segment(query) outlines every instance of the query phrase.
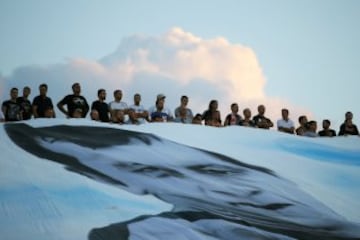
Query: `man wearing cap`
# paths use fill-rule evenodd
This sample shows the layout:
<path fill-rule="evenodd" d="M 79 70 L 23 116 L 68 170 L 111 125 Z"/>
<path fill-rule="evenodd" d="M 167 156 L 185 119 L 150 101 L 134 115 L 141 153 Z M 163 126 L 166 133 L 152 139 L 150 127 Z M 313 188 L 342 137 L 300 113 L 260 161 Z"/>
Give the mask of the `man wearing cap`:
<path fill-rule="evenodd" d="M 155 106 L 151 107 L 149 110 L 150 117 L 152 122 L 164 122 L 171 121 L 173 120 L 173 116 L 170 110 L 171 109 L 166 108 L 165 105 L 165 100 L 166 96 L 163 94 L 158 94 L 157 97 Z"/>

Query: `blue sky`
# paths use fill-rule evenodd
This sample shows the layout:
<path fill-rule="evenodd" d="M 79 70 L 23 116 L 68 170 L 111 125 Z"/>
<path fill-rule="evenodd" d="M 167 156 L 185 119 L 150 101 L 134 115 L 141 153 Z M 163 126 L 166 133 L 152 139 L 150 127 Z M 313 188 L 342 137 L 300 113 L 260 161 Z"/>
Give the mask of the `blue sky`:
<path fill-rule="evenodd" d="M 251 48 L 255 53 L 266 78 L 265 91 L 267 95 L 280 98 L 311 110 L 319 120 L 327 117 L 337 122 L 342 121 L 345 111 L 352 110 L 355 115 L 355 122 L 359 125 L 360 111 L 355 98 L 360 88 L 360 32 L 357 27 L 360 20 L 360 1 L 353 0 L 341 1 L 295 1 L 291 0 L 251 1 L 228 0 L 220 1 L 170 1 L 161 0 L 147 1 L 95 1 L 71 0 L 59 1 L 31 0 L 27 1 L 15 0 L 0 0 L 0 73 L 5 77 L 10 76 L 16 68 L 28 65 L 45 65 L 62 63 L 69 59 L 79 57 L 93 60 L 97 60 L 114 52 L 123 38 L 133 34 L 160 35 L 175 26 L 202 38 L 223 37 L 231 43 L 244 45 Z M 292 116 L 296 122 L 298 116 Z"/>

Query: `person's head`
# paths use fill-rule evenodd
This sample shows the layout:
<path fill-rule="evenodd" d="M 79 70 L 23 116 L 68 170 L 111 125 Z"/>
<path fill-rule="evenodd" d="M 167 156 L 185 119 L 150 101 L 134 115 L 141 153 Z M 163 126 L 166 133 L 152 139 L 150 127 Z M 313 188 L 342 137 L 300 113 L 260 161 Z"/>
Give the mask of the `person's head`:
<path fill-rule="evenodd" d="M 312 120 L 308 122 L 307 121 L 306 126 L 307 130 L 312 132 L 316 132 L 317 128 L 317 122 Z"/>
<path fill-rule="evenodd" d="M 12 100 L 16 100 L 16 99 L 18 96 L 18 88 L 14 87 L 12 88 L 11 88 L 10 92 L 10 96 Z"/>
<path fill-rule="evenodd" d="M 324 119 L 322 123 L 323 129 L 325 129 L 326 130 L 330 128 L 331 123 L 330 120 L 326 119 L 325 120 Z"/>
<path fill-rule="evenodd" d="M 105 89 L 99 89 L 97 93 L 98 94 L 98 98 L 100 101 L 104 101 L 106 98 L 106 93 Z"/>
<path fill-rule="evenodd" d="M 83 116 L 83 110 L 80 108 L 76 108 L 78 109 L 75 109 L 72 115 L 73 118 L 82 118 Z"/>
<path fill-rule="evenodd" d="M 265 106 L 263 105 L 259 105 L 257 109 L 258 109 L 258 114 L 262 116 L 263 114 L 264 116 L 265 110 Z"/>
<path fill-rule="evenodd" d="M 349 111 L 345 113 L 345 120 L 350 119 L 354 118 L 353 117 L 353 113 Z"/>
<path fill-rule="evenodd" d="M 95 121 L 99 121 L 100 120 L 98 111 L 94 109 L 93 109 L 90 114 L 91 119 Z"/>
<path fill-rule="evenodd" d="M 136 105 L 140 104 L 141 100 L 141 95 L 138 93 L 137 92 L 134 96 L 134 102 Z"/>
<path fill-rule="evenodd" d="M 187 96 L 183 95 L 180 100 L 181 102 L 181 106 L 187 106 L 189 100 Z"/>
<path fill-rule="evenodd" d="M 79 83 L 74 83 L 72 86 L 73 93 L 76 95 L 79 95 L 81 92 L 81 87 Z"/>
<path fill-rule="evenodd" d="M 46 96 L 48 88 L 47 84 L 44 83 L 39 86 L 39 91 L 41 96 Z"/>
<path fill-rule="evenodd" d="M 288 120 L 289 113 L 288 109 L 285 109 L 285 108 L 281 110 L 281 114 L 283 119 L 286 120 Z"/>
<path fill-rule="evenodd" d="M 249 108 L 245 108 L 243 111 L 243 114 L 246 119 L 250 119 L 251 117 L 251 110 Z"/>
<path fill-rule="evenodd" d="M 116 89 L 113 93 L 115 101 L 121 101 L 123 95 L 122 90 L 117 89 L 117 91 Z"/>
<path fill-rule="evenodd" d="M 166 96 L 163 94 L 158 94 L 157 97 L 156 101 L 156 105 L 158 109 L 162 109 L 164 107 L 165 101 Z"/>
<path fill-rule="evenodd" d="M 165 98 L 162 98 L 156 101 L 156 105 L 158 109 L 163 109 L 163 108 L 165 104 Z"/>
<path fill-rule="evenodd" d="M 202 115 L 199 113 L 197 113 L 193 118 L 192 122 L 193 124 L 197 124 L 201 125 L 202 123 Z"/>
<path fill-rule="evenodd" d="M 231 109 L 232 113 L 237 114 L 239 109 L 238 106 L 238 104 L 236 103 L 232 103 L 231 105 Z"/>
<path fill-rule="evenodd" d="M 308 121 L 306 116 L 304 115 L 303 115 L 299 117 L 298 120 L 298 121 L 301 126 L 305 126 L 305 125 Z"/>
<path fill-rule="evenodd" d="M 217 110 L 218 106 L 218 104 L 217 100 L 211 100 L 209 104 L 209 109 L 210 111 L 214 111 Z"/>
<path fill-rule="evenodd" d="M 23 88 L 23 97 L 26 98 L 31 94 L 31 90 L 30 87 L 26 86 Z"/>

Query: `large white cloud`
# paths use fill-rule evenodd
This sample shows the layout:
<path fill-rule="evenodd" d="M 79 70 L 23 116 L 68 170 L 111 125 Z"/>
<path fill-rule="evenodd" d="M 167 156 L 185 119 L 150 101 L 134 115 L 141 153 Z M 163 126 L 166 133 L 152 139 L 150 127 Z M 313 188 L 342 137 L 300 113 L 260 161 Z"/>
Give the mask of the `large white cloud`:
<path fill-rule="evenodd" d="M 10 76 L 0 78 L 2 85 L 1 100 L 8 98 L 8 90 L 13 86 L 21 87 L 28 85 L 33 89 L 32 98 L 37 94 L 37 86 L 44 82 L 49 84 L 49 94 L 55 103 L 71 91 L 70 87 L 73 82 L 81 82 L 84 96 L 91 102 L 96 99 L 96 92 L 98 88 L 105 88 L 108 93 L 108 101 L 112 100 L 112 91 L 120 87 L 124 92 L 124 100 L 131 104 L 133 93 L 138 92 L 143 95 L 143 104 L 148 107 L 154 104 L 155 98 L 158 93 L 163 93 L 167 95 L 166 103 L 172 110 L 178 105 L 180 96 L 186 93 L 190 98 L 190 106 L 194 112 L 203 112 L 211 99 L 218 99 L 223 118 L 230 111 L 229 107 L 232 102 L 238 102 L 241 108 L 250 107 L 255 115 L 257 104 L 263 104 L 267 105 L 267 114 L 274 120 L 280 117 L 280 109 L 287 106 L 294 117 L 304 113 L 309 114 L 306 110 L 292 105 L 283 100 L 266 96 L 265 89 L 266 80 L 255 53 L 251 48 L 238 44 L 229 43 L 225 38 L 203 39 L 179 28 L 174 28 L 161 36 L 152 36 L 134 35 L 123 39 L 117 50 L 113 53 L 97 61 L 77 58 L 70 60 L 66 63 L 46 66 L 28 66 L 19 68 Z"/>

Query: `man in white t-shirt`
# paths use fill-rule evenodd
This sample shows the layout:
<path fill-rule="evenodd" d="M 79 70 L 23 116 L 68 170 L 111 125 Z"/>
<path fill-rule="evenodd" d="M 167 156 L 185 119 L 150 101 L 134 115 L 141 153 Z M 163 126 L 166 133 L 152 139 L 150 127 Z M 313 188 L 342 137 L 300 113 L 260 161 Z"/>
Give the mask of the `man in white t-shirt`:
<path fill-rule="evenodd" d="M 278 131 L 285 132 L 285 133 L 294 134 L 295 127 L 294 122 L 290 119 L 289 118 L 289 113 L 288 109 L 283 109 L 281 110 L 282 118 L 277 121 L 277 125 Z"/>
<path fill-rule="evenodd" d="M 162 94 L 158 94 L 157 97 L 155 106 L 151 107 L 149 110 L 150 117 L 152 122 L 162 122 L 173 121 L 174 118 L 170 109 L 166 108 L 165 105 L 165 100 L 166 96 Z"/>
<path fill-rule="evenodd" d="M 117 123 L 125 123 L 126 119 L 127 121 L 126 116 L 128 117 L 129 111 L 128 105 L 124 102 L 122 100 L 121 102 L 123 95 L 121 90 L 118 89 L 114 91 L 114 101 L 110 102 L 109 104 L 109 108 L 112 122 Z"/>
<path fill-rule="evenodd" d="M 131 123 L 136 124 L 142 124 L 147 122 L 149 115 L 148 111 L 144 108 L 144 106 L 140 104 L 141 100 L 141 95 L 138 93 L 137 92 L 134 96 L 134 104 L 129 107 L 129 115 Z"/>

